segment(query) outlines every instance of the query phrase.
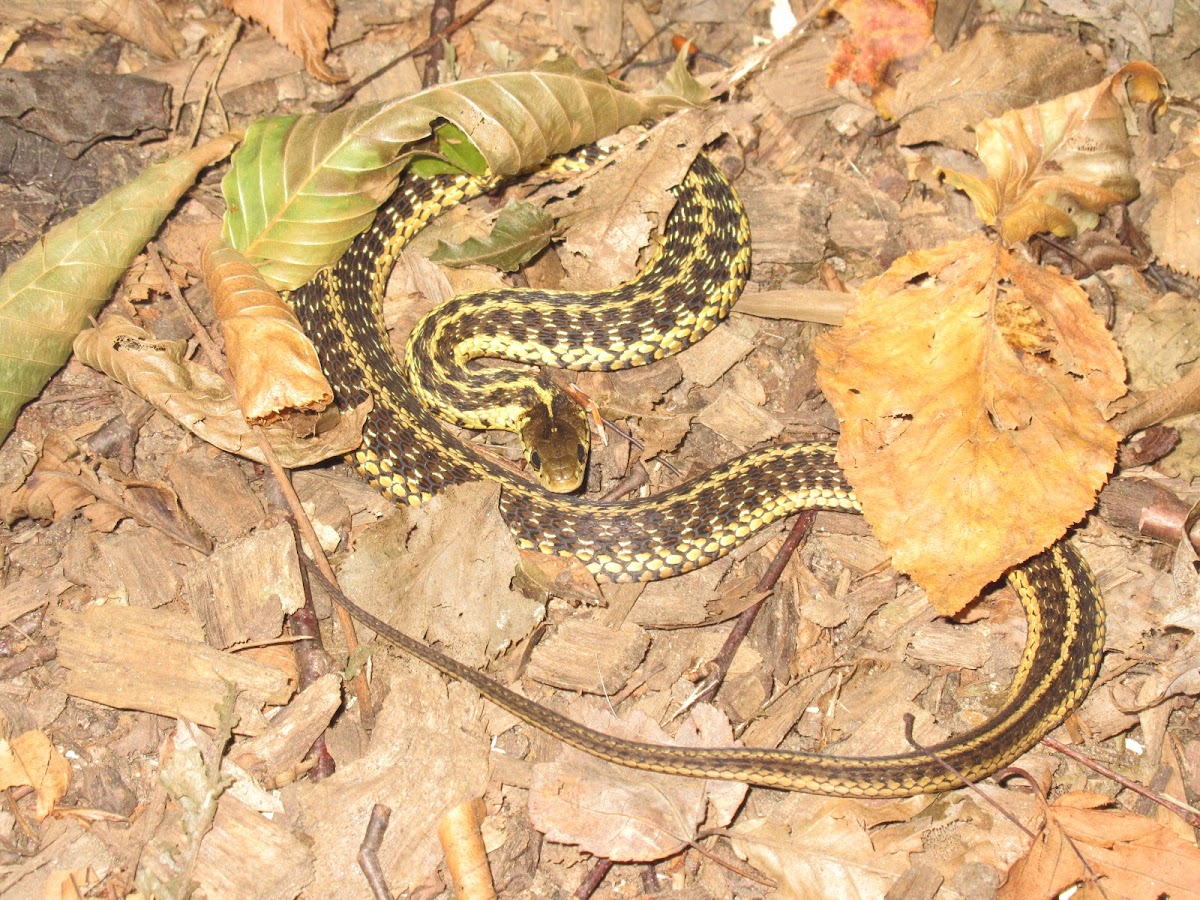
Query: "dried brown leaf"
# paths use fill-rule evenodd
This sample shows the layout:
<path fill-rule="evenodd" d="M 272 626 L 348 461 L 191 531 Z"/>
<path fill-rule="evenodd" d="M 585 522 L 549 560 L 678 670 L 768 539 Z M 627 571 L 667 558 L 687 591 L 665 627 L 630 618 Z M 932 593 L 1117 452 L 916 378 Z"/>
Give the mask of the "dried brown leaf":
<path fill-rule="evenodd" d="M 238 387 L 238 397 L 243 413 L 252 422 L 265 423 L 291 412 L 323 409 L 333 400 L 332 390 L 324 376 L 315 350 L 291 308 L 244 257 L 219 237 L 205 246 L 201 262 L 204 280 L 212 296 L 215 314 L 224 335 L 227 361 Z"/>
<path fill-rule="evenodd" d="M 652 234 L 660 230 L 675 202 L 670 190 L 679 183 L 701 147 L 721 134 L 713 115 L 696 110 L 684 110 L 655 128 L 644 143 L 620 161 L 587 178 L 581 189 L 553 207 L 554 215 L 569 224 L 558 254 L 571 279 L 565 287 L 581 289 L 608 288 L 637 274 L 640 254 L 652 240 Z M 555 187 L 555 193 L 562 193 L 570 187 Z"/>
<path fill-rule="evenodd" d="M 898 141 L 902 145 L 936 142 L 968 152 L 976 148 L 972 123 L 1003 114 L 1006 110 L 1025 106 L 1094 84 L 1104 73 L 1103 65 L 1091 57 L 1076 39 L 1058 35 L 1016 32 L 994 26 L 984 26 L 968 39 L 959 41 L 939 58 L 924 60 L 917 71 L 900 76 L 893 100 L 893 111 L 899 122 Z"/>
<path fill-rule="evenodd" d="M 989 173 L 986 180 L 953 171 L 944 172 L 948 182 L 969 194 L 984 224 L 995 225 L 1003 239 L 1011 245 L 1045 230 L 1066 238 L 1095 227 L 1100 214 L 1111 205 L 1138 197 L 1139 185 L 1130 168 L 1132 150 L 1128 136 L 1137 132 L 1132 104 L 1139 101 L 1157 105 L 1164 99 L 1165 78 L 1148 63 L 1133 62 L 1095 86 L 976 124 L 978 155 Z"/>
<path fill-rule="evenodd" d="M 935 250 L 908 254 L 858 292 L 860 302 L 841 328 L 817 343 L 818 381 L 843 422 L 838 459 L 862 501 L 866 517 L 900 569 L 926 588 L 936 609 L 952 615 L 1011 566 L 1044 549 L 1087 512 L 1113 464 L 1118 436 L 1096 408 L 1124 393 L 1124 368 L 1118 349 L 1077 284 L 1056 273 L 1028 264 L 979 236 Z"/>
<path fill-rule="evenodd" d="M 998 895 L 1003 900 L 1032 897 L 1055 897 L 1071 886 L 1101 878 L 1106 896 L 1133 897 L 1169 896 L 1175 900 L 1200 897 L 1200 850 L 1194 840 L 1187 840 L 1152 819 L 1118 809 L 1108 809 L 1112 799 L 1102 794 L 1076 790 L 1059 798 L 1049 807 L 1044 827 L 1024 858 L 1014 865 Z"/>
<path fill-rule="evenodd" d="M 42 822 L 65 793 L 71 778 L 71 768 L 65 757 L 55 748 L 47 735 L 40 731 L 28 731 L 10 741 L 0 740 L 0 790 L 7 790 L 12 787 L 27 786 L 33 787 L 37 795 L 36 818 Z"/>
<path fill-rule="evenodd" d="M 736 782 L 706 781 L 618 767 L 565 745 L 557 761 L 535 765 L 529 803 L 530 818 L 536 828 L 556 842 L 575 844 L 596 855 L 617 861 L 656 861 L 678 852 L 693 838 L 700 823 L 717 828 L 731 821 L 748 788 Z M 586 709 L 572 714 L 580 723 L 612 735 L 636 741 L 684 746 L 709 746 L 732 745 L 732 732 L 727 720 L 714 708 L 703 704 L 695 706 L 673 739 L 654 722 L 638 710 L 624 722 L 609 713 Z M 705 814 L 711 802 L 712 812 Z"/>
<path fill-rule="evenodd" d="M 334 0 L 223 0 L 224 4 L 240 17 L 261 23 L 281 43 L 302 59 L 309 74 L 326 83 L 338 83 L 346 80 L 346 76 L 330 69 L 323 59 L 329 50 L 329 33 L 334 23 L 336 12 Z"/>
<path fill-rule="evenodd" d="M 83 332 L 75 339 L 74 350 L 82 362 L 109 375 L 151 403 L 183 427 L 222 450 L 263 462 L 256 440 L 250 432 L 237 401 L 222 378 L 215 373 L 185 358 L 187 346 L 185 341 L 159 341 L 129 321 L 113 315 L 95 328 Z M 316 435 L 300 430 L 294 421 L 277 423 L 267 428 L 267 434 L 282 463 L 289 468 L 303 467 L 351 452 L 361 443 L 361 429 L 369 408 L 366 404 L 334 418 L 335 425 L 323 430 L 324 421 L 316 421 Z"/>
<path fill-rule="evenodd" d="M 1153 170 L 1147 192 L 1150 212 L 1146 224 L 1147 236 L 1160 262 L 1187 275 L 1200 276 L 1200 133 L 1193 132 L 1190 145 L 1174 154 Z"/>

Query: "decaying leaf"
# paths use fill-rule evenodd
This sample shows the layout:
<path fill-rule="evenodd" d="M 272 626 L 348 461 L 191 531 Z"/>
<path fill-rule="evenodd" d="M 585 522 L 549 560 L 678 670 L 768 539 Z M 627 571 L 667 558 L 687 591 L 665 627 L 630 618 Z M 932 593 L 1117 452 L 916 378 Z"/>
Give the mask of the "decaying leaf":
<path fill-rule="evenodd" d="M 65 757 L 55 748 L 47 735 L 40 731 L 28 731 L 10 741 L 0 740 L 0 790 L 7 790 L 12 787 L 27 786 L 34 788 L 37 796 L 36 816 L 39 822 L 46 817 L 65 793 L 71 779 L 71 768 Z"/>
<path fill-rule="evenodd" d="M 74 348 L 81 361 L 113 377 L 200 438 L 228 452 L 263 462 L 256 440 L 250 432 L 237 401 L 222 378 L 215 373 L 185 358 L 187 347 L 184 341 L 158 341 L 128 320 L 115 316 L 107 318 L 101 325 L 78 335 Z M 369 409 L 364 405 L 335 418 L 335 425 L 314 435 L 298 431 L 295 422 L 277 423 L 267 428 L 268 436 L 282 463 L 289 467 L 302 467 L 345 454 L 360 445 L 362 424 Z"/>
<path fill-rule="evenodd" d="M 888 70 L 895 65 L 910 65 L 925 53 L 933 43 L 932 27 L 935 4 L 932 0 L 841 0 L 835 6 L 837 13 L 849 21 L 851 26 L 849 33 L 840 38 L 834 58 L 830 62 L 826 85 L 831 87 L 844 78 L 849 78 L 861 87 L 876 91 L 873 97 L 879 109 L 879 98 L 891 93 L 883 90 Z"/>
<path fill-rule="evenodd" d="M 1070 887 L 1100 880 L 1105 896 L 1128 897 L 1170 897 L 1174 900 L 1200 899 L 1200 850 L 1194 840 L 1186 840 L 1154 820 L 1119 809 L 1111 809 L 1112 800 L 1106 795 L 1076 790 L 1057 799 L 1047 810 L 1045 825 L 1025 857 L 1014 865 L 998 895 L 1001 900 L 1059 896 Z"/>
<path fill-rule="evenodd" d="M 20 408 L 37 394 L 68 357 L 73 339 L 107 299 L 116 283 L 202 169 L 225 156 L 237 141 L 237 135 L 227 135 L 150 168 L 129 183 L 113 191 L 71 219 L 53 228 L 0 276 L 0 406 L 0 441 L 8 434 Z"/>
<path fill-rule="evenodd" d="M 315 349 L 303 330 L 293 311 L 240 254 L 218 238 L 205 245 L 201 263 L 205 282 L 212 296 L 215 315 L 224 335 L 226 358 L 238 387 L 239 404 L 246 418 L 257 423 L 270 422 L 285 413 L 324 409 L 333 399 L 332 389 L 324 377 Z"/>
<path fill-rule="evenodd" d="M 535 765 L 529 803 L 530 820 L 553 841 L 576 844 L 598 856 L 622 862 L 660 860 L 685 848 L 702 822 L 709 827 L 719 827 L 730 822 L 745 796 L 748 787 L 736 782 L 705 781 L 617 767 L 565 745 L 557 762 Z M 614 736 L 651 743 L 671 743 L 683 746 L 720 746 L 733 744 L 729 723 L 715 708 L 702 704 L 695 706 L 674 738 L 670 738 L 655 722 L 639 711 L 624 721 L 609 713 L 582 709 L 572 714 L 579 722 Z"/>
<path fill-rule="evenodd" d="M 1005 570 L 1048 546 L 1087 512 L 1113 464 L 1118 437 L 1096 408 L 1124 393 L 1124 369 L 1119 350 L 1076 283 L 1054 272 L 1027 263 L 979 236 L 934 250 L 908 254 L 858 291 L 859 303 L 841 328 L 817 342 L 818 380 L 843 424 L 838 456 L 879 539 L 890 549 L 894 564 L 926 588 L 936 609 L 952 615 Z"/>
<path fill-rule="evenodd" d="M 1165 79 L 1152 65 L 1135 61 L 1094 87 L 1068 94 L 1035 106 L 1014 110 L 976 124 L 978 155 L 988 171 L 987 180 L 955 171 L 944 172 L 947 182 L 969 194 L 983 223 L 996 226 L 1003 240 L 1012 245 L 1044 230 L 1067 238 L 1096 226 L 1099 214 L 1112 205 L 1138 196 L 1139 185 L 1132 173 L 1129 134 L 1137 132 L 1131 103 L 1141 101 L 1157 106 L 1164 98 Z"/>
<path fill-rule="evenodd" d="M 941 56 L 924 59 L 918 69 L 900 76 L 892 101 L 892 111 L 899 124 L 897 140 L 901 145 L 935 142 L 967 152 L 975 150 L 976 138 L 971 125 L 981 120 L 1002 115 L 1006 110 L 1026 106 L 1092 85 L 1104 75 L 1104 67 L 1072 36 L 1011 31 L 999 26 L 983 26 L 967 40 L 959 40 Z"/>
<path fill-rule="evenodd" d="M 325 83 L 338 83 L 346 80 L 346 75 L 332 71 L 324 60 L 329 50 L 329 33 L 334 23 L 336 13 L 334 0 L 222 0 L 239 17 L 260 23 L 281 43 L 302 59 L 309 74 Z"/>
<path fill-rule="evenodd" d="M 1175 270 L 1191 276 L 1200 276 L 1200 132 L 1193 132 L 1190 145 L 1172 155 L 1153 170 L 1146 192 L 1151 200 L 1149 217 L 1146 223 L 1147 235 L 1159 261 Z"/>
<path fill-rule="evenodd" d="M 507 272 L 514 271 L 547 246 L 553 235 L 555 226 L 553 217 L 540 207 L 523 201 L 510 201 L 499 213 L 490 233 L 484 238 L 470 238 L 455 246 L 440 240 L 437 249 L 429 258 L 434 262 L 452 266 L 483 265 L 495 267 Z"/>
<path fill-rule="evenodd" d="M 525 641 L 543 617 L 543 604 L 528 599 L 511 586 L 520 559 L 508 527 L 499 514 L 499 486 L 493 482 L 474 482 L 452 486 L 418 508 L 396 507 L 380 522 L 358 535 L 354 550 L 339 567 L 339 580 L 349 595 L 370 598 L 373 611 L 405 633 L 443 646 L 452 656 L 469 665 L 482 666 L 510 646 Z"/>
<path fill-rule="evenodd" d="M 637 145 L 616 150 L 613 164 L 591 173 L 577 186 L 569 184 L 554 188 L 555 195 L 568 194 L 553 205 L 553 212 L 567 228 L 557 253 L 569 277 L 564 286 L 581 290 L 605 289 L 636 276 L 641 255 L 662 227 L 675 202 L 671 189 L 680 183 L 693 159 L 703 146 L 719 137 L 723 126 L 714 115 L 698 110 L 685 110 L 664 121 Z"/>

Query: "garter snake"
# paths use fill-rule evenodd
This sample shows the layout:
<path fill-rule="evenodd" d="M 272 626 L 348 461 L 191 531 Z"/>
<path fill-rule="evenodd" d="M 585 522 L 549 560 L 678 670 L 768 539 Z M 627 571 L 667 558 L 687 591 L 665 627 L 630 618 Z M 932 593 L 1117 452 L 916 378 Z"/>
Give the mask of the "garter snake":
<path fill-rule="evenodd" d="M 676 576 L 717 559 L 770 523 L 809 507 L 859 512 L 858 502 L 836 463 L 833 445 L 803 442 L 754 451 L 651 498 L 606 502 L 555 493 L 519 479 L 463 442 L 419 402 L 414 389 L 401 373 L 382 323 L 382 298 L 388 274 L 401 247 L 441 209 L 492 188 L 496 179 L 441 175 L 427 180 L 409 176 L 340 261 L 291 294 L 291 302 L 313 342 L 343 408 L 373 399 L 361 446 L 351 461 L 374 486 L 401 503 L 416 505 L 449 485 L 487 478 L 502 482 L 501 511 L 520 547 L 579 558 L 600 581 L 644 581 Z M 943 768 L 942 759 L 969 780 L 978 780 L 1006 766 L 1040 740 L 1083 700 L 1098 670 L 1104 642 L 1103 602 L 1084 561 L 1068 543 L 1061 542 L 1011 571 L 1007 579 L 1022 601 L 1028 624 L 1026 645 L 1013 685 L 1001 708 L 983 724 L 949 741 L 907 754 L 865 759 L 756 748 L 683 748 L 635 743 L 606 736 L 545 708 L 368 616 L 368 624 L 391 635 L 403 648 L 447 674 L 468 681 L 489 699 L 535 727 L 596 756 L 634 768 L 835 795 L 899 797 L 960 787 L 960 779 Z M 598 324 L 577 328 L 580 304 L 535 295 L 520 302 L 494 294 L 483 330 L 484 342 L 507 327 L 509 343 L 533 348 L 526 357 L 542 363 L 548 347 L 562 360 L 574 351 L 613 369 L 675 351 L 712 328 L 736 298 L 748 266 L 748 232 L 740 203 L 724 176 L 698 160 L 668 223 L 663 250 L 650 266 L 651 275 L 614 292 L 639 305 L 637 315 L 605 314 L 617 333 L 610 335 Z M 676 326 L 660 301 L 663 283 L 696 287 Z M 517 325 L 500 324 L 506 312 Z"/>

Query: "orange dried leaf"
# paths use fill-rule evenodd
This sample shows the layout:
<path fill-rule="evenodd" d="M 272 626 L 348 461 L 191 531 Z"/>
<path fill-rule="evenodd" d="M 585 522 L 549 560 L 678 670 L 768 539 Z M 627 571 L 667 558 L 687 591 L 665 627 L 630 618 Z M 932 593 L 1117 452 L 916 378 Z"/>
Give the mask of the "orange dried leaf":
<path fill-rule="evenodd" d="M 984 224 L 996 226 L 1003 240 L 1012 245 L 1044 230 L 1067 238 L 1094 227 L 1100 214 L 1113 204 L 1137 198 L 1140 188 L 1130 166 L 1132 152 L 1129 136 L 1137 131 L 1131 103 L 1142 101 L 1158 105 L 1164 98 L 1165 79 L 1152 65 L 1135 61 L 1095 86 L 980 122 L 976 127 L 978 155 L 989 173 L 986 181 L 948 170 L 945 174 L 948 182 L 969 194 Z"/>
<path fill-rule="evenodd" d="M 316 353 L 292 310 L 243 257 L 220 239 L 215 239 L 205 247 L 202 259 L 203 274 L 213 299 L 214 309 L 224 335 L 228 362 L 238 386 L 239 402 L 247 418 L 254 422 L 269 422 L 286 413 L 322 409 L 332 401 L 332 390 L 324 376 Z"/>
<path fill-rule="evenodd" d="M 925 588 L 938 611 L 952 615 L 1008 569 L 1050 545 L 1087 512 L 1113 464 L 1118 438 L 1096 407 L 1124 393 L 1124 366 L 1118 349 L 1077 284 L 1055 272 L 1032 266 L 979 236 L 934 250 L 908 254 L 858 292 L 859 302 L 839 330 L 824 336 L 816 345 L 819 383 L 843 422 L 838 459 L 863 503 L 865 515 L 899 567 Z"/>
<path fill-rule="evenodd" d="M 330 69 L 323 60 L 329 49 L 329 34 L 337 14 L 334 0 L 224 0 L 226 6 L 241 18 L 258 22 L 268 29 L 273 37 L 302 59 L 309 74 L 325 83 L 338 83 L 346 80 L 345 76 Z"/>
<path fill-rule="evenodd" d="M 1101 878 L 1106 896 L 1200 898 L 1196 875 L 1200 868 L 1200 851 L 1194 841 L 1185 840 L 1156 821 L 1121 810 L 1105 809 L 1112 801 L 1107 796 L 1078 791 L 1062 796 L 1049 807 L 1043 829 L 1025 856 L 1014 865 L 998 896 L 1003 900 L 1030 897 L 1052 897 L 1092 877 Z M 1080 854 L 1086 861 L 1092 876 L 1084 867 Z"/>
<path fill-rule="evenodd" d="M 912 62 L 921 57 L 932 42 L 932 25 L 935 0 L 843 0 L 836 5 L 836 11 L 850 23 L 849 31 L 841 36 L 827 73 L 827 86 L 831 87 L 844 78 L 849 78 L 861 87 L 876 89 L 883 87 L 890 66 Z"/>
<path fill-rule="evenodd" d="M 53 745 L 48 737 L 41 731 L 28 731 L 10 741 L 0 741 L 0 791 L 16 786 L 30 786 L 35 790 L 37 798 L 36 817 L 40 821 L 46 817 L 65 793 L 70 781 L 71 771 L 68 761 Z"/>

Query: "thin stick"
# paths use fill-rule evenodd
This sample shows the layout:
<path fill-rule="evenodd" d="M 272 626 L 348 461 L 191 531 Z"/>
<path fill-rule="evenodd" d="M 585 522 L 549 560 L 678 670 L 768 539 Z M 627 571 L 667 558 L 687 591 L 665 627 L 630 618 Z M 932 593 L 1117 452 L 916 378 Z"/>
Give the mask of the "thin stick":
<path fill-rule="evenodd" d="M 295 523 L 314 556 L 315 561 L 323 576 L 332 581 L 336 580 L 332 569 L 321 548 L 318 537 L 287 475 L 263 429 L 247 422 L 248 427 L 272 473 L 287 504 Z M 155 243 L 147 244 L 148 254 L 157 273 L 188 322 L 212 364 L 226 383 L 233 396 L 237 396 L 236 384 L 221 352 L 167 273 Z M 351 689 L 357 698 L 364 727 L 373 722 L 373 708 L 365 672 L 360 672 L 351 683 Z M 352 655 L 359 645 L 352 618 L 344 610 L 336 609 L 349 651 Z"/>
<path fill-rule="evenodd" d="M 349 102 L 358 92 L 405 60 L 425 53 L 474 19 L 477 15 L 491 5 L 496 0 L 482 0 L 477 5 L 453 21 L 442 31 L 429 37 L 416 46 L 348 88 L 338 97 L 331 101 L 318 105 L 318 109 L 323 112 L 329 112 L 337 109 Z"/>
<path fill-rule="evenodd" d="M 1164 807 L 1177 815 L 1193 828 L 1200 827 L 1200 812 L 1160 793 L 1155 792 L 1094 760 L 1087 757 L 1070 747 L 1048 737 L 1043 737 L 1042 743 L 1054 750 L 1086 766 L 1126 788 Z"/>
<path fill-rule="evenodd" d="M 763 595 L 761 599 L 740 614 L 720 650 L 710 663 L 713 670 L 709 677 L 710 682 L 693 702 L 707 702 L 715 696 L 722 684 L 736 653 L 757 617 L 765 601 L 774 588 L 791 557 L 811 533 L 815 516 L 813 510 L 805 510 L 798 515 L 785 541 L 754 589 L 754 593 Z"/>

